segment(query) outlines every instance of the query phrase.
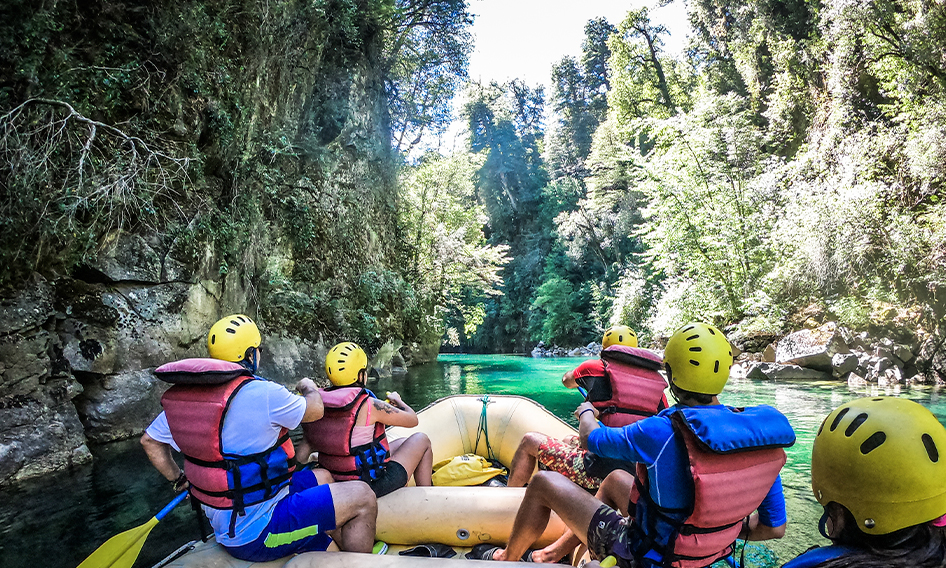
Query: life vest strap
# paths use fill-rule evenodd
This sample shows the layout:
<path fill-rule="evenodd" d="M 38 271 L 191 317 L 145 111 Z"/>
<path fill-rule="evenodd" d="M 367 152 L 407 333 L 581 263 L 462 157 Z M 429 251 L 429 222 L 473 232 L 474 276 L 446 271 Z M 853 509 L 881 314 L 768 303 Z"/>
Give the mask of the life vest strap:
<path fill-rule="evenodd" d="M 268 486 L 279 485 L 293 477 L 291 472 L 274 477 L 268 484 L 264 481 L 250 486 L 221 491 L 216 491 L 206 490 L 200 487 L 194 486 L 197 490 L 206 495 L 212 497 L 222 497 L 235 499 L 240 493 L 250 493 L 264 489 Z M 237 472 L 234 476 L 240 476 Z"/>
<path fill-rule="evenodd" d="M 654 416 L 653 412 L 635 409 L 626 408 L 622 408 L 615 405 L 611 405 L 606 407 L 598 409 L 599 414 L 611 414 L 615 413 L 628 414 L 647 417 Z"/>
<path fill-rule="evenodd" d="M 270 453 L 274 451 L 290 439 L 288 432 L 278 438 L 275 444 L 266 450 L 253 454 L 244 455 L 228 454 L 224 454 L 224 460 L 210 461 L 202 460 L 183 453 L 185 459 L 199 466 L 224 469 L 229 469 L 234 466 L 240 466 L 252 463 L 258 463 L 263 464 Z"/>

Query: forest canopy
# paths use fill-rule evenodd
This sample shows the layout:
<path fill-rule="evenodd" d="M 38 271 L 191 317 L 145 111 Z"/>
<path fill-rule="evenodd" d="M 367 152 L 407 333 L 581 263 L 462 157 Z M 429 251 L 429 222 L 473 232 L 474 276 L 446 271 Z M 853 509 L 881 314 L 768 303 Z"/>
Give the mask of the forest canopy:
<path fill-rule="evenodd" d="M 829 317 L 858 330 L 891 323 L 908 334 L 944 333 L 946 270 L 946 4 L 922 0 L 694 0 L 686 4 L 692 33 L 684 53 L 667 52 L 667 29 L 653 22 L 647 9 L 631 10 L 617 23 L 598 18 L 585 22 L 580 56 L 562 58 L 549 70 L 550 86 L 470 81 L 466 73 L 473 44 L 471 6 L 464 0 L 291 0 L 263 10 L 249 0 L 188 0 L 151 6 L 95 0 L 75 4 L 7 2 L 0 10 L 0 186 L 0 286 L 9 291 L 27 285 L 32 274 L 101 278 L 93 269 L 102 249 L 122 231 L 138 233 L 182 264 L 211 264 L 211 272 L 238 282 L 267 325 L 311 337 L 346 337 L 375 347 L 391 338 L 468 351 L 524 351 L 540 340 L 567 346 L 597 341 L 609 325 L 628 324 L 647 342 L 658 340 L 689 319 L 702 319 L 750 333 L 776 334 Z M 455 119 L 465 124 L 468 146 L 447 155 L 427 150 Z"/>

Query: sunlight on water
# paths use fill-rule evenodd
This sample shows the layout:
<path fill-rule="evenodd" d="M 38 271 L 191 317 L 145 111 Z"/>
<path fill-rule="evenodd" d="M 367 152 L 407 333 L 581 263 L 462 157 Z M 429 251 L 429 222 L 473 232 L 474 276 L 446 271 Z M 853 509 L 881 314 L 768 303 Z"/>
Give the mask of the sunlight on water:
<path fill-rule="evenodd" d="M 789 522 L 787 536 L 760 549 L 750 544 L 747 550 L 748 566 L 777 566 L 814 545 L 827 543 L 818 533 L 817 522 L 822 510 L 810 490 L 810 458 L 813 439 L 824 417 L 834 408 L 852 399 L 864 396 L 900 396 L 914 400 L 931 409 L 941 422 L 946 423 L 946 392 L 942 389 L 926 387 L 880 389 L 873 387 L 850 389 L 846 384 L 837 382 L 772 382 L 732 378 L 721 398 L 722 403 L 737 406 L 768 404 L 776 407 L 788 417 L 796 432 L 798 442 L 787 450 L 788 460 L 782 472 Z M 518 394 L 532 398 L 572 425 L 577 425 L 572 413 L 582 399 L 578 392 L 562 388 L 561 376 L 584 360 L 579 358 L 533 359 L 525 357 L 494 355 L 441 355 L 439 363 L 412 369 L 407 377 L 379 381 L 377 391 L 398 390 L 411 405 L 418 409 L 444 396 L 464 392 L 474 394 Z"/>
<path fill-rule="evenodd" d="M 142 524 L 174 497 L 168 483 L 152 469 L 136 439 L 94 448 L 94 464 L 5 489 L 0 504 L 0 566 L 9 567 L 40 565 L 50 568 L 72 568 L 112 535 Z M 836 406 L 859 396 L 896 395 L 913 399 L 932 410 L 946 424 L 946 391 L 929 387 L 895 390 L 871 388 L 850 389 L 844 383 L 777 383 L 732 378 L 721 400 L 735 406 L 771 403 L 787 415 L 796 430 L 798 441 L 788 452 L 788 460 L 782 474 L 789 514 L 788 536 L 764 549 L 750 544 L 746 552 L 750 566 L 777 566 L 814 544 L 823 543 L 816 526 L 821 510 L 810 491 L 809 465 L 812 440 L 824 416 Z M 380 396 L 395 389 L 416 410 L 450 394 L 517 394 L 532 398 L 571 424 L 577 424 L 571 413 L 583 399 L 577 392 L 561 387 L 561 376 L 584 360 L 579 358 L 541 359 L 498 355 L 482 356 L 442 355 L 439 362 L 410 369 L 408 373 L 368 384 Z M 149 567 L 182 544 L 197 537 L 196 519 L 187 504 L 180 506 L 153 530 L 143 549 L 137 567 Z"/>

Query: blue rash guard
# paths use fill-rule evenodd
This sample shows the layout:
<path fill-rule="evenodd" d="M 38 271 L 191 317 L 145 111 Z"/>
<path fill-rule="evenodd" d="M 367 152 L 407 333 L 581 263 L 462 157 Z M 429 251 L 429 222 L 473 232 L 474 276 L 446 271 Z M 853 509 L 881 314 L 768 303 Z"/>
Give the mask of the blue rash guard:
<path fill-rule="evenodd" d="M 604 457 L 639 463 L 646 467 L 648 474 L 648 491 L 659 507 L 667 509 L 691 509 L 694 499 L 693 481 L 689 471 L 689 461 L 683 439 L 676 434 L 672 426 L 670 416 L 679 409 L 688 407 L 675 405 L 654 416 L 620 428 L 600 427 L 590 432 L 587 439 L 587 449 L 591 452 Z M 770 527 L 777 527 L 787 523 L 787 518 L 781 480 L 779 475 L 758 509 L 760 523 Z M 667 523 L 658 523 L 661 528 L 659 535 L 649 535 L 664 546 L 668 545 L 672 530 Z M 656 551 L 652 550 L 645 557 L 653 565 L 659 565 L 663 557 Z M 675 520 L 683 522 L 686 514 L 670 514 Z M 642 527 L 650 526 L 645 519 L 636 519 Z M 717 408 L 723 405 L 712 405 Z"/>

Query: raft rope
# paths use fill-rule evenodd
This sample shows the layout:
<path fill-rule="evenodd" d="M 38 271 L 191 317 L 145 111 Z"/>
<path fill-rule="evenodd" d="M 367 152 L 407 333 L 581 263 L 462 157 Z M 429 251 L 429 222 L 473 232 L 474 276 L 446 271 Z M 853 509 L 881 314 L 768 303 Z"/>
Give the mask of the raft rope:
<path fill-rule="evenodd" d="M 478 448 L 482 434 L 487 449 L 488 459 L 491 460 L 497 460 L 497 459 L 489 441 L 487 413 L 487 406 L 490 401 L 488 395 L 484 395 L 479 399 L 482 403 L 482 409 L 477 429 L 476 439 L 473 450 L 474 454 Z"/>

